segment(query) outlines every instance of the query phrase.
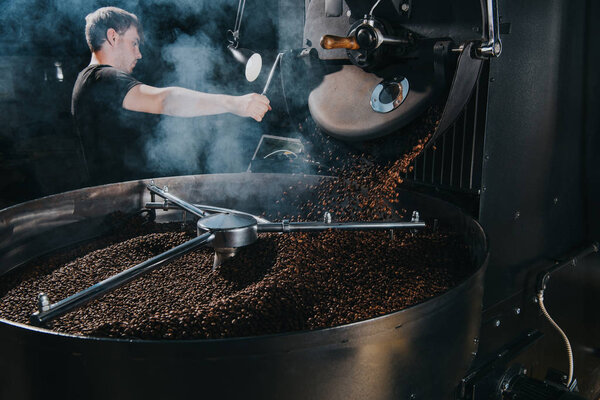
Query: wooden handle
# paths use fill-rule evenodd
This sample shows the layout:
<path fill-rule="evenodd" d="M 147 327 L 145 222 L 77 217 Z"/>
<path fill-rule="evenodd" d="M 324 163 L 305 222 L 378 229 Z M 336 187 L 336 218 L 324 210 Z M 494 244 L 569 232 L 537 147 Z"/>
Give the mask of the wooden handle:
<path fill-rule="evenodd" d="M 360 47 L 355 38 L 353 37 L 342 37 L 330 35 L 325 35 L 320 39 L 320 44 L 323 49 L 333 49 L 344 48 L 350 50 L 358 50 Z"/>

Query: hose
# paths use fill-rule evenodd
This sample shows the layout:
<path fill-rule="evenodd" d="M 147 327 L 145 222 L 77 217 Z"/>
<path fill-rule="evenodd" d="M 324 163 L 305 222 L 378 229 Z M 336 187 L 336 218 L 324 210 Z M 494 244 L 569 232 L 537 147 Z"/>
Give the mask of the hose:
<path fill-rule="evenodd" d="M 559 326 L 551 317 L 546 309 L 543 301 L 543 297 L 544 291 L 541 290 L 537 292 L 538 303 L 542 312 L 547 319 L 554 327 L 560 334 L 564 340 L 567 351 L 569 364 L 569 373 L 567 382 L 566 386 L 569 388 L 571 384 L 573 379 L 574 363 L 573 355 L 571 345 L 568 338 L 564 332 Z"/>

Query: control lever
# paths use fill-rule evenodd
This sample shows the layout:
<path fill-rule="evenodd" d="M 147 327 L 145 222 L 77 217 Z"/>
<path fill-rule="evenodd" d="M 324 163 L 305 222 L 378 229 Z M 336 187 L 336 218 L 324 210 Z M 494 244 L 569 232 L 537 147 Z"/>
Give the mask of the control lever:
<path fill-rule="evenodd" d="M 397 45 L 410 44 L 410 40 L 406 39 L 385 35 L 379 27 L 381 24 L 376 21 L 374 17 L 366 15 L 363 20 L 351 33 L 348 37 L 342 37 L 331 35 L 325 35 L 321 38 L 320 42 L 322 49 L 335 49 L 342 48 L 350 50 L 374 50 L 378 48 L 383 44 L 392 45 Z"/>

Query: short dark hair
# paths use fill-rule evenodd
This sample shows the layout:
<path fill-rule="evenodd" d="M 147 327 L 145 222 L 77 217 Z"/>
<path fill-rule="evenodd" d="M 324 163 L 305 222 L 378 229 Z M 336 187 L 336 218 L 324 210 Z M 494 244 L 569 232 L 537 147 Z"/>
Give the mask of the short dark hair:
<path fill-rule="evenodd" d="M 135 26 L 141 39 L 144 36 L 137 16 L 125 10 L 115 7 L 102 7 L 92 13 L 88 14 L 85 19 L 86 21 L 85 32 L 87 44 L 92 52 L 98 51 L 107 39 L 106 34 L 108 29 L 113 28 L 117 33 L 122 34 L 132 26 Z"/>

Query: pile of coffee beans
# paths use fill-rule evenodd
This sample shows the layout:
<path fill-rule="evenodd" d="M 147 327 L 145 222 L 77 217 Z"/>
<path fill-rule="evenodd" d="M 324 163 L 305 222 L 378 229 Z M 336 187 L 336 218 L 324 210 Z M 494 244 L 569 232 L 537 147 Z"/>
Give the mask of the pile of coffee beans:
<path fill-rule="evenodd" d="M 257 242 L 240 250 L 236 256 L 212 271 L 213 253 L 211 248 L 202 248 L 187 254 L 50 323 L 50 329 L 71 334 L 101 337 L 154 339 L 181 339 L 238 337 L 323 328 L 360 321 L 393 312 L 424 301 L 453 287 L 469 273 L 469 252 L 461 237 L 447 228 L 434 229 L 431 225 L 417 232 L 402 230 L 394 233 L 378 231 L 364 232 L 327 231 L 318 233 L 261 234 Z M 182 227 L 181 223 L 157 224 L 141 217 L 115 214 L 111 218 L 115 228 L 112 234 L 40 259 L 0 278 L 0 317 L 27 324 L 30 314 L 35 311 L 37 294 L 44 291 L 55 302 L 195 237 L 194 224 Z M 323 179 L 319 185 L 309 188 L 315 195 L 311 201 L 299 200 L 297 188 L 290 188 L 280 201 L 295 205 L 296 213 L 286 216 L 298 220 L 321 220 L 324 212 L 330 212 L 337 221 L 397 220 L 407 213 L 398 205 L 398 187 L 411 159 L 419 152 L 435 127 L 436 120 L 427 113 L 428 122 L 421 120 L 419 135 L 412 131 L 414 141 L 398 160 L 382 161 L 376 156 L 365 155 L 356 150 L 348 151 L 331 143 L 329 159 L 335 161 L 330 171 L 338 179 Z"/>

